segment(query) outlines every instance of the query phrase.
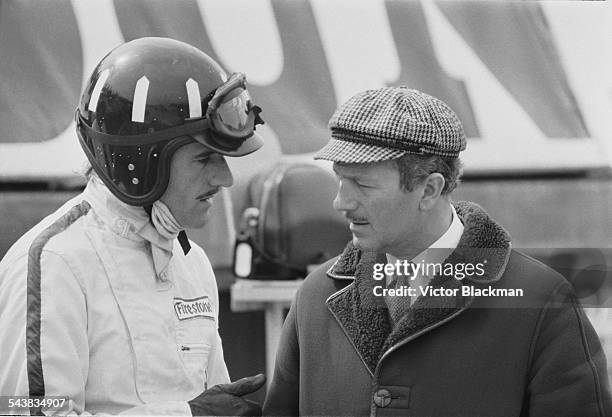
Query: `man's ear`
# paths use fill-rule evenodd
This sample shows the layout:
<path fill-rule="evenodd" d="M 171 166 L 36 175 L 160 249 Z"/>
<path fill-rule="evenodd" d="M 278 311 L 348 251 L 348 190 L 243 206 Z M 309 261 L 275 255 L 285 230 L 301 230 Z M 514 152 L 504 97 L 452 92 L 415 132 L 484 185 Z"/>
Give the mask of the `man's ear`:
<path fill-rule="evenodd" d="M 420 203 L 420 208 L 424 210 L 429 210 L 435 206 L 442 194 L 445 184 L 445 180 L 441 173 L 432 173 L 422 182 L 423 190 L 422 197 Z"/>

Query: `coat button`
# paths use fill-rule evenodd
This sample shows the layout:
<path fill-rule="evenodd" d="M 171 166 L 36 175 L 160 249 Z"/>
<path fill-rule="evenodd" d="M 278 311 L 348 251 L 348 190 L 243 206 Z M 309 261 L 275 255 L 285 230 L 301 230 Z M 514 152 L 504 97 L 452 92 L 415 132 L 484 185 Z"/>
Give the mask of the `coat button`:
<path fill-rule="evenodd" d="M 374 393 L 374 401 L 377 406 L 382 408 L 386 407 L 390 404 L 392 399 L 389 391 L 385 389 L 380 389 Z"/>

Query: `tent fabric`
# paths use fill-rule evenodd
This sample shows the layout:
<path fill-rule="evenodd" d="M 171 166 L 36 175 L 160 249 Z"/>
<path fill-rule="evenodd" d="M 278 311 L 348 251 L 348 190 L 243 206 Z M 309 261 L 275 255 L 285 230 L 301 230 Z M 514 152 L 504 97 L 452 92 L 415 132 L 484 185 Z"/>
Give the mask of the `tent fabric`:
<path fill-rule="evenodd" d="M 53 138 L 68 127 L 72 121 L 73 113 L 78 101 L 83 76 L 81 42 L 75 15 L 69 0 L 46 1 L 42 2 L 35 0 L 3 0 L 0 5 L 0 142 L 18 143 L 29 142 L 42 142 Z"/>
<path fill-rule="evenodd" d="M 545 17 L 539 5 L 533 2 L 517 3 L 511 2 L 499 4 L 479 1 L 462 2 L 438 1 L 439 6 L 448 19 L 467 41 L 475 52 L 500 81 L 531 116 L 540 129 L 549 137 L 562 138 L 582 138 L 590 136 L 575 97 L 570 87 Z"/>
<path fill-rule="evenodd" d="M 224 34 L 223 51 L 219 51 L 219 21 L 206 16 L 237 5 L 233 2 L 205 2 L 186 0 L 169 5 L 166 0 L 92 0 L 88 3 L 59 0 L 44 2 L 33 0 L 2 0 L 0 8 L 0 181 L 72 179 L 81 155 L 73 129 L 73 117 L 82 84 L 90 72 L 93 59 L 102 56 L 112 44 L 146 36 L 165 36 L 192 43 L 220 62 L 229 72 L 246 70 L 227 57 L 243 54 L 247 39 L 258 38 L 263 25 L 272 26 L 280 44 L 276 49 L 262 41 L 257 56 L 279 63 L 278 75 L 265 81 L 249 80 L 251 94 L 264 111 L 266 140 L 274 158 L 284 155 L 306 157 L 329 141 L 327 122 L 337 106 L 352 90 L 342 82 L 354 79 L 373 88 L 401 84 L 427 92 L 448 102 L 462 119 L 468 138 L 465 168 L 480 173 L 598 168 L 607 163 L 600 141 L 610 132 L 600 98 L 576 89 L 597 65 L 594 54 L 570 53 L 573 73 L 566 72 L 567 56 L 549 22 L 560 13 L 547 13 L 554 9 L 567 14 L 571 6 L 564 2 L 540 3 L 536 2 L 426 1 L 387 0 L 375 4 L 366 0 L 327 2 L 316 0 L 265 0 L 258 4 L 270 6 L 271 20 L 264 22 L 230 10 L 224 13 L 233 30 Z M 363 16 L 373 7 L 383 7 L 384 18 L 376 23 L 386 25 L 389 36 L 373 35 L 371 27 L 356 32 L 351 16 Z M 454 57 L 456 44 L 467 45 L 479 75 L 454 73 L 449 57 Z M 474 78 L 488 73 L 499 96 L 477 102 L 475 95 L 490 94 Z M 338 55 L 353 63 L 353 56 L 360 55 L 354 62 L 367 63 L 368 69 L 346 66 L 338 70 Z M 577 75 L 575 61 L 583 55 L 591 59 Z M 438 40 L 441 32 L 453 32 L 455 45 Z M 365 79 L 379 65 L 385 67 L 370 84 Z M 333 26 L 323 13 L 338 12 Z M 514 112 L 515 120 L 504 116 L 508 107 Z M 432 19 L 432 9 L 445 20 Z M 373 38 L 385 40 L 385 45 L 372 43 Z M 377 54 L 375 45 L 380 45 L 386 54 Z M 501 93 L 506 107 L 496 103 Z M 377 62 L 383 55 L 388 61 Z"/>

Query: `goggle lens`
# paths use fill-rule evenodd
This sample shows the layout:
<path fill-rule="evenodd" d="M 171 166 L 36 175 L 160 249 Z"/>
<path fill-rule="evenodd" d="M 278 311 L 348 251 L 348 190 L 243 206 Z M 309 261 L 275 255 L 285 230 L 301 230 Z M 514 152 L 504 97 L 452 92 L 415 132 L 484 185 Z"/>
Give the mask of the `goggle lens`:
<path fill-rule="evenodd" d="M 260 109 L 252 104 L 251 98 L 246 87 L 246 78 L 244 74 L 240 73 L 235 73 L 230 76 L 228 81 L 217 89 L 209 102 L 206 117 L 210 122 L 213 133 L 226 139 L 232 139 L 245 140 L 253 135 L 255 129 L 255 125 L 263 122 L 258 116 Z"/>
<path fill-rule="evenodd" d="M 213 123 L 216 129 L 222 133 L 231 135 L 232 136 L 243 137 L 251 134 L 254 127 L 254 118 L 251 111 L 251 98 L 247 90 L 237 88 L 225 97 L 223 102 L 219 104 L 213 116 Z"/>

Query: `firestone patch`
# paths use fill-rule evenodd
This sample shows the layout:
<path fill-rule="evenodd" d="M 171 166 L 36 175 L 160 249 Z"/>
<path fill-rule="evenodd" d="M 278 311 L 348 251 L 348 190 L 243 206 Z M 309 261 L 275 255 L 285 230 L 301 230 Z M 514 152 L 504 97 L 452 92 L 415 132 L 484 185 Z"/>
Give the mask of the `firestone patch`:
<path fill-rule="evenodd" d="M 174 309 L 179 320 L 186 320 L 198 317 L 202 317 L 214 319 L 214 310 L 211 302 L 208 296 L 204 296 L 193 299 L 188 299 L 174 298 Z"/>

